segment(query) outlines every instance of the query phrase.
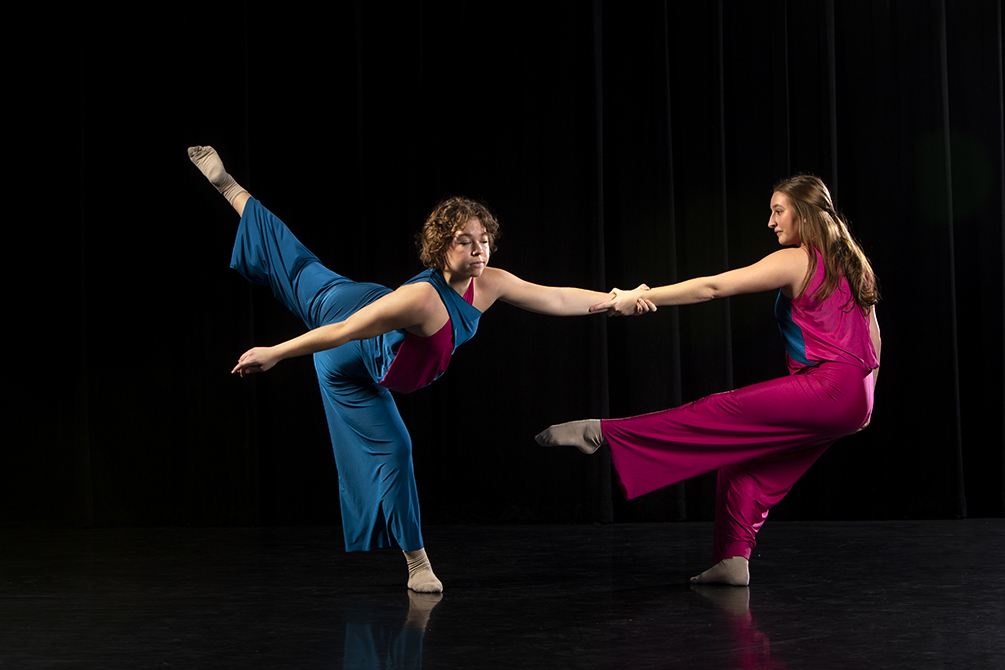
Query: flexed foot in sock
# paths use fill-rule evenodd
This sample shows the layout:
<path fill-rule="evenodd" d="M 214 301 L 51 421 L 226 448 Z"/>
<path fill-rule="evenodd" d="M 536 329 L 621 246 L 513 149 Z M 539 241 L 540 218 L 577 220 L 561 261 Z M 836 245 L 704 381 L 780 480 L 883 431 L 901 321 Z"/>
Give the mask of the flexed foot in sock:
<path fill-rule="evenodd" d="M 741 556 L 735 556 L 723 560 L 702 573 L 689 579 L 691 583 L 700 584 L 723 584 L 735 586 L 749 586 L 749 560 Z"/>
<path fill-rule="evenodd" d="M 443 591 L 443 585 L 433 572 L 424 548 L 418 550 L 404 552 L 408 566 L 409 576 L 407 584 L 408 588 L 414 591 L 422 593 L 438 593 Z"/>
<path fill-rule="evenodd" d="M 221 160 L 215 149 L 210 146 L 194 146 L 188 148 L 188 154 L 190 159 L 199 169 L 210 182 L 227 199 L 229 203 L 233 204 L 234 198 L 246 190 L 238 184 L 229 173 L 227 173 Z"/>
<path fill-rule="evenodd" d="M 534 437 L 540 446 L 574 446 L 584 453 L 591 454 L 595 452 L 606 443 L 601 427 L 601 419 L 589 419 L 554 425 Z"/>

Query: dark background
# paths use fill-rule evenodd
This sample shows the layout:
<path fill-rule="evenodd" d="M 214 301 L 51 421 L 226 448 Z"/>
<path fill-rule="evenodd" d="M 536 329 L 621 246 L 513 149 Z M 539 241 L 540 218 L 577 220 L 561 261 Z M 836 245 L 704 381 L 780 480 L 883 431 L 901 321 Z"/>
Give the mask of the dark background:
<path fill-rule="evenodd" d="M 125 10 L 73 9 L 11 27 L 25 43 L 9 94 L 18 119 L 8 127 L 10 185 L 7 346 L 10 431 L 0 452 L 0 526 L 85 526 L 339 523 L 337 477 L 310 358 L 292 360 L 248 381 L 227 374 L 242 351 L 298 335 L 304 328 L 261 288 L 248 285 L 227 266 L 237 216 L 185 157 L 189 144 L 213 144 L 236 179 L 276 213 L 331 267 L 356 279 L 396 286 L 420 270 L 412 237 L 439 198 L 458 193 L 485 199 L 500 219 L 504 234 L 492 263 L 533 282 L 597 289 L 663 284 L 751 263 L 778 247 L 766 226 L 772 184 L 800 170 L 824 177 L 880 276 L 883 365 L 872 426 L 832 447 L 772 515 L 784 519 L 882 519 L 1003 515 L 1003 115 L 1001 2 L 992 1 L 694 2 L 429 1 L 332 3 L 318 15 L 295 3 L 226 6 L 190 2 Z M 673 309 L 638 319 L 544 318 L 500 304 L 483 316 L 478 337 L 458 350 L 444 379 L 398 402 L 413 440 L 425 524 L 705 520 L 711 518 L 714 474 L 626 503 L 612 488 L 608 459 L 537 447 L 531 436 L 552 422 L 647 412 L 784 374 L 784 357 L 772 313 L 774 295 L 762 294 Z"/>

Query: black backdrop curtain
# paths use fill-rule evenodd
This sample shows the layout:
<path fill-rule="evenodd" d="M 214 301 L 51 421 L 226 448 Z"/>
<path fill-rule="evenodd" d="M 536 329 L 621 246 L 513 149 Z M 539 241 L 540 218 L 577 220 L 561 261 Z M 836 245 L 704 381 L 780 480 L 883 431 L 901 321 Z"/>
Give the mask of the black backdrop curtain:
<path fill-rule="evenodd" d="M 303 328 L 261 288 L 252 288 L 226 267 L 237 218 L 184 156 L 189 144 L 214 144 L 236 176 L 330 266 L 353 278 L 395 286 L 420 270 L 411 238 L 436 200 L 455 192 L 483 198 L 501 219 L 504 234 L 492 264 L 539 283 L 593 288 L 661 284 L 751 263 L 777 247 L 766 226 L 771 186 L 797 170 L 825 178 L 881 277 L 884 361 L 872 426 L 832 447 L 772 515 L 778 519 L 848 519 L 998 516 L 1003 510 L 1003 117 L 1001 3 L 918 0 L 843 2 L 478 2 L 426 0 L 391 11 L 381 2 L 334 3 L 317 16 L 295 5 L 217 7 L 186 2 L 120 13 L 90 8 L 27 28 L 34 54 L 16 81 L 19 138 L 32 144 L 7 196 L 28 209 L 10 238 L 18 268 L 7 284 L 17 330 L 8 356 L 16 398 L 8 404 L 14 428 L 2 453 L 2 525 L 109 525 L 338 523 L 337 478 L 310 359 L 292 360 L 248 381 L 227 374 L 243 349 L 296 336 Z M 653 411 L 785 373 L 769 294 L 674 309 L 637 319 L 549 318 L 498 305 L 483 317 L 478 336 L 458 351 L 444 379 L 398 402 L 412 439 L 425 523 L 704 520 L 712 515 L 713 474 L 626 503 L 617 491 L 608 459 L 536 447 L 531 437 L 550 422 Z"/>

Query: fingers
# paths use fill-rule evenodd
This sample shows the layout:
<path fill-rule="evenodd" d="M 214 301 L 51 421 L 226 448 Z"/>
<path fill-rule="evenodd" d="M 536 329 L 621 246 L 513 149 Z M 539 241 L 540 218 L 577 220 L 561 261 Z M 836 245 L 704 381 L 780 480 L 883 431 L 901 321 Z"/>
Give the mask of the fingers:
<path fill-rule="evenodd" d="M 238 374 L 242 377 L 248 374 L 257 373 L 262 371 L 262 364 L 254 358 L 254 350 L 252 349 L 241 355 L 236 366 L 231 371 L 232 374 Z"/>
<path fill-rule="evenodd" d="M 656 305 L 649 299 L 642 297 L 637 298 L 634 303 L 628 302 L 628 292 L 616 288 L 611 291 L 611 299 L 593 306 L 588 310 L 592 313 L 602 311 L 606 311 L 609 317 L 628 315 L 639 315 L 657 311 Z M 645 284 L 641 284 L 635 291 L 647 291 L 651 289 Z"/>
<path fill-rule="evenodd" d="M 232 374 L 238 374 L 242 377 L 249 374 L 261 372 L 261 366 L 257 364 L 240 363 L 232 370 Z"/>
<path fill-rule="evenodd" d="M 614 305 L 614 300 L 612 299 L 606 302 L 595 305 L 589 308 L 589 312 L 592 313 L 602 311 L 607 311 L 611 310 Z"/>

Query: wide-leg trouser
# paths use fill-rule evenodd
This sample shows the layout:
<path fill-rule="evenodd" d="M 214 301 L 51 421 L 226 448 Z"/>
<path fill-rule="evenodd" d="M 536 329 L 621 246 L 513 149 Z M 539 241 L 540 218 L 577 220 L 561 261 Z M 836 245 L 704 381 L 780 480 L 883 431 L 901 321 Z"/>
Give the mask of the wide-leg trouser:
<path fill-rule="evenodd" d="M 780 501 L 820 455 L 838 438 L 858 431 L 869 419 L 873 405 L 873 384 L 870 372 L 849 364 L 826 362 L 785 377 L 702 398 L 677 408 L 629 418 L 601 421 L 604 436 L 611 447 L 612 457 L 624 494 L 630 499 L 707 472 L 718 471 L 713 558 L 715 562 L 734 556 L 751 557 L 756 535 L 772 507 Z"/>
<path fill-rule="evenodd" d="M 375 358 L 384 355 L 376 341 L 368 340 L 317 353 L 314 359 L 338 471 L 341 512 L 346 551 L 355 551 L 390 546 L 394 540 L 405 551 L 423 548 L 420 512 L 412 462 L 411 441 L 390 392 L 374 382 Z M 253 198 L 246 203 L 234 247 L 230 265 L 250 281 L 270 286 L 275 297 L 311 329 L 342 321 L 362 307 L 391 291 L 377 284 L 357 283 L 326 268 L 273 214 Z"/>

